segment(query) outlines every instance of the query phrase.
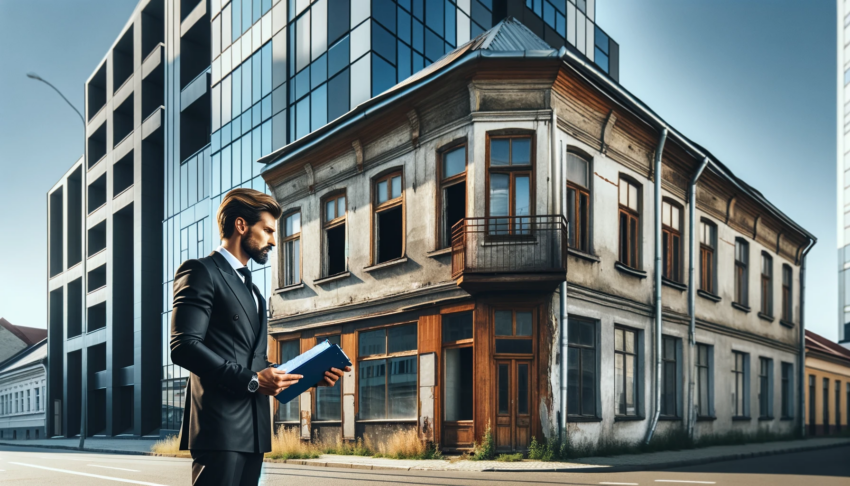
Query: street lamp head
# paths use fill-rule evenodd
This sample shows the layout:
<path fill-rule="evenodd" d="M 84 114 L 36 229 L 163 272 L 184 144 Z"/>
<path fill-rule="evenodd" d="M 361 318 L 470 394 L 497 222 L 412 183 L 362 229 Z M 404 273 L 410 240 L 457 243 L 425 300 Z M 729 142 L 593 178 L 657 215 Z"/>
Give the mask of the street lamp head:
<path fill-rule="evenodd" d="M 31 72 L 26 74 L 28 78 L 34 79 L 36 80 L 43 81 L 43 79 L 38 75 L 35 73 Z"/>

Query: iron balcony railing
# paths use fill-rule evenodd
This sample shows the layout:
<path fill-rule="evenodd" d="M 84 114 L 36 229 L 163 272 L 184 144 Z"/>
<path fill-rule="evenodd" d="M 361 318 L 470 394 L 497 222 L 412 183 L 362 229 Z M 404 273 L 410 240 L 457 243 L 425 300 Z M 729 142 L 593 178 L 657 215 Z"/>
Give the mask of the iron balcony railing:
<path fill-rule="evenodd" d="M 452 226 L 452 278 L 456 279 L 465 273 L 549 273 L 566 272 L 567 264 L 567 220 L 561 215 L 540 215 L 536 216 L 490 217 L 466 218 Z"/>

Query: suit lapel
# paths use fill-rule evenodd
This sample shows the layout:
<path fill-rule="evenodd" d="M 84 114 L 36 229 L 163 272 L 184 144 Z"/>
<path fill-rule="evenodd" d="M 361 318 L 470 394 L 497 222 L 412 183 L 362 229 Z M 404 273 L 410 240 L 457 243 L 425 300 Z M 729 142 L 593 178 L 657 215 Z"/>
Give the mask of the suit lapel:
<path fill-rule="evenodd" d="M 260 310 L 259 314 L 260 320 L 260 334 L 255 343 L 254 350 L 255 355 L 258 349 L 261 349 L 265 351 L 266 346 L 267 328 L 267 317 L 266 304 L 265 300 L 260 292 L 258 287 L 254 284 L 253 287 L 256 294 Z"/>
<path fill-rule="evenodd" d="M 216 251 L 213 251 L 213 257 L 228 286 L 237 298 L 249 322 L 253 332 L 250 342 L 254 341 L 259 330 L 260 323 L 257 322 L 258 318 L 257 307 L 251 294 L 245 284 L 232 267 L 223 256 Z"/>

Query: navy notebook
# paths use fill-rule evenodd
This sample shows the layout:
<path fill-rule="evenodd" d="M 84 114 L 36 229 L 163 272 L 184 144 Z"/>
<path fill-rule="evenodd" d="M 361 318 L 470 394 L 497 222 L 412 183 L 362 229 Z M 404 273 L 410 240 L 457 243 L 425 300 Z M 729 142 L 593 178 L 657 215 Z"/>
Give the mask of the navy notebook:
<path fill-rule="evenodd" d="M 295 384 L 285 389 L 274 397 L 282 403 L 286 403 L 297 397 L 302 393 L 315 385 L 325 377 L 324 373 L 332 368 L 343 369 L 347 366 L 351 366 L 351 362 L 339 346 L 326 340 L 310 350 L 276 367 L 290 374 L 298 374 L 304 376 Z"/>

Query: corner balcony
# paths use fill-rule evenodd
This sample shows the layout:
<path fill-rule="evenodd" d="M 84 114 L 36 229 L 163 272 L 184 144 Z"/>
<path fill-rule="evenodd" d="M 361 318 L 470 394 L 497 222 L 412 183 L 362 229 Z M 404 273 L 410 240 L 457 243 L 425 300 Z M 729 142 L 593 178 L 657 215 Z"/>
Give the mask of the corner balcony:
<path fill-rule="evenodd" d="M 471 293 L 498 291 L 529 292 L 551 292 L 562 282 L 566 281 L 567 259 L 567 220 L 561 215 L 530 216 L 465 218 L 452 227 L 452 277 L 461 288 Z"/>

